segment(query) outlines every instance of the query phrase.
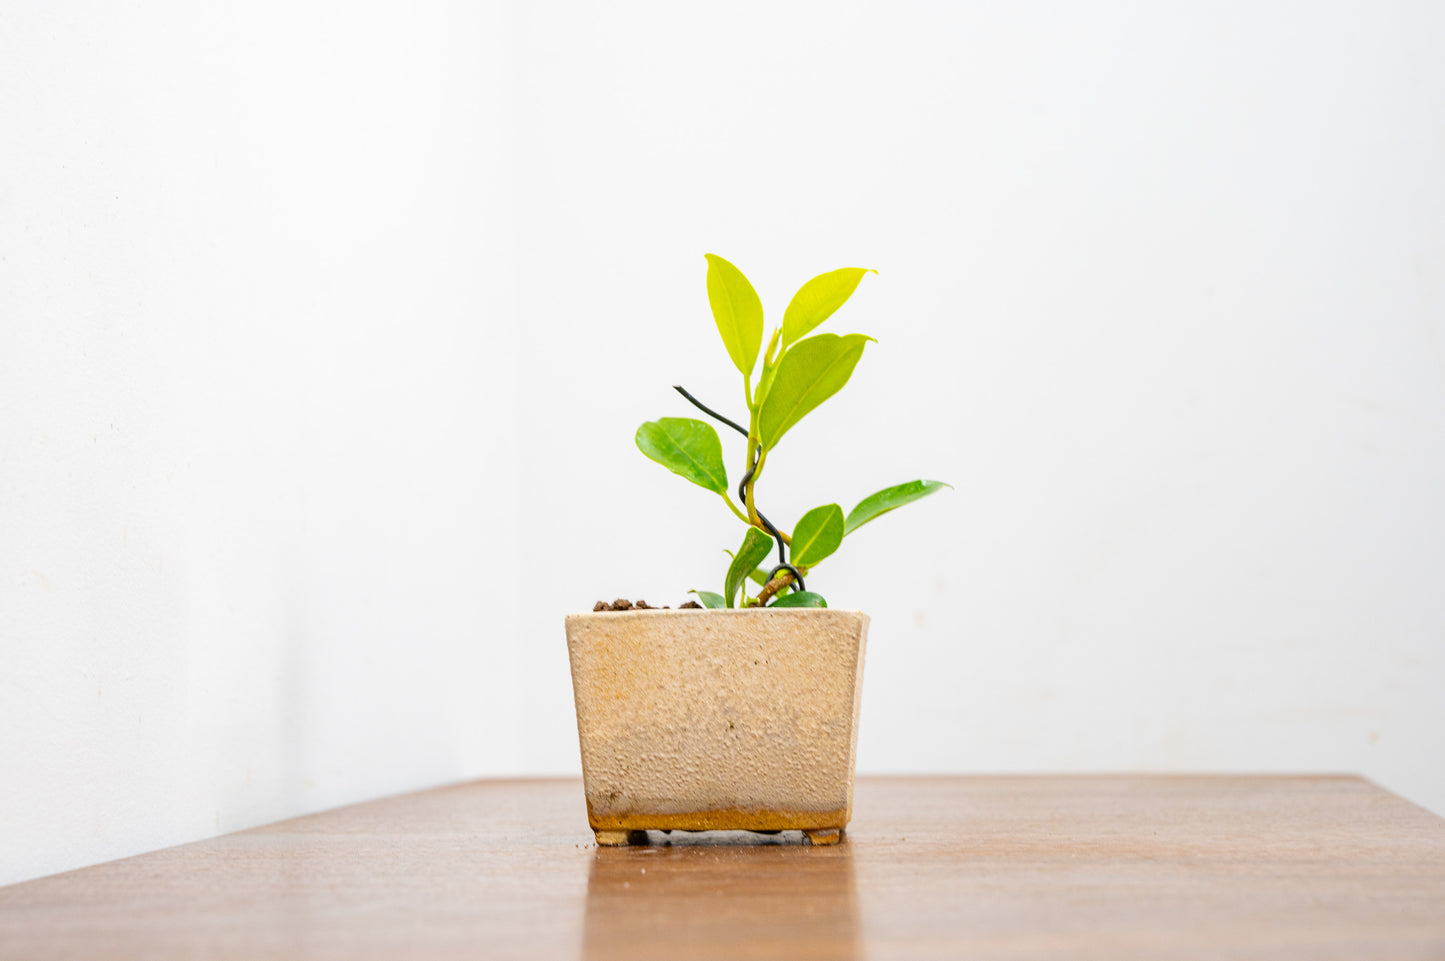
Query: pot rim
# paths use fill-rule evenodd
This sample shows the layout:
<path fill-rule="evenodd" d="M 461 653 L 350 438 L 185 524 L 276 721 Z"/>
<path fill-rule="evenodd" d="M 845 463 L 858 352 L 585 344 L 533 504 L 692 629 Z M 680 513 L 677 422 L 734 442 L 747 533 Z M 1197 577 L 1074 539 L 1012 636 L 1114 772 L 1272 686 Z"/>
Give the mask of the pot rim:
<path fill-rule="evenodd" d="M 712 615 L 751 616 L 763 614 L 775 616 L 814 616 L 830 614 L 867 615 L 864 610 L 845 608 L 735 608 L 712 609 L 700 608 L 684 609 L 662 608 L 648 608 L 619 611 L 591 611 L 568 613 L 566 618 L 622 618 L 634 616 L 689 616 Z"/>

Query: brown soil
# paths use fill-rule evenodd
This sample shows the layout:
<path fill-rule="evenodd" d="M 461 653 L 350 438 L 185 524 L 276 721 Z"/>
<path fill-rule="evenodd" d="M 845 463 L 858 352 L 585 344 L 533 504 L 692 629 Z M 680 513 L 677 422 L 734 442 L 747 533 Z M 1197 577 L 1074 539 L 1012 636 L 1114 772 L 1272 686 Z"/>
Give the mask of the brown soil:
<path fill-rule="evenodd" d="M 612 611 L 643 610 L 670 609 L 665 606 L 661 608 L 654 607 L 643 600 L 639 600 L 634 603 L 625 599 L 620 598 L 612 602 L 598 601 L 593 608 L 593 612 Z M 690 602 L 680 606 L 684 607 L 699 607 L 695 602 Z"/>

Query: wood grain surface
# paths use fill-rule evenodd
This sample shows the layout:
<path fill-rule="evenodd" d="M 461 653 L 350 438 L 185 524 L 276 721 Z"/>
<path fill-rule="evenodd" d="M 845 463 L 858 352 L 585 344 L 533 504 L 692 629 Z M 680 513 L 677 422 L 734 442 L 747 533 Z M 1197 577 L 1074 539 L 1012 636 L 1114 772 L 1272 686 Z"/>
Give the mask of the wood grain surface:
<path fill-rule="evenodd" d="M 652 834 L 653 846 L 600 849 L 591 844 L 580 781 L 483 781 L 368 803 L 0 889 L 0 958 L 417 959 L 536 959 L 1245 958 L 1445 959 L 1445 821 L 1356 777 L 1075 776 L 859 779 L 849 836 L 837 847 L 808 847 L 797 835 L 739 836 Z"/>

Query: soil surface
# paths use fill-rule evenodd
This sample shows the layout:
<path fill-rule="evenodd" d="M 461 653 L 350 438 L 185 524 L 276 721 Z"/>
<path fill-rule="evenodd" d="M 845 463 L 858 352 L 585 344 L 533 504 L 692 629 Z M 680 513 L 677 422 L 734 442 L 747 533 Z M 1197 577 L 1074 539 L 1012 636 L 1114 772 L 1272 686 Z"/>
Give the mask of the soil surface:
<path fill-rule="evenodd" d="M 634 602 L 620 598 L 612 602 L 599 601 L 594 605 L 593 612 L 614 611 L 641 610 L 670 609 L 666 605 L 659 609 L 642 600 Z M 679 606 L 683 609 L 694 609 L 702 607 L 695 601 L 689 601 Z"/>

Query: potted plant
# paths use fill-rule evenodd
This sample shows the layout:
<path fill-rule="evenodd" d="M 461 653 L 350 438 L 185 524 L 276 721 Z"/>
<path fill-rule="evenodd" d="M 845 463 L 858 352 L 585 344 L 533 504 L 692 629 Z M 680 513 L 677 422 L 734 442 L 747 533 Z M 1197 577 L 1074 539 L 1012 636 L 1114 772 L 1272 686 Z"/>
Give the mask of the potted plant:
<path fill-rule="evenodd" d="M 713 317 L 730 358 L 744 378 L 745 427 L 706 406 L 680 386 L 675 389 L 704 414 L 746 437 L 746 467 L 732 500 L 718 432 L 705 421 L 670 416 L 640 425 L 635 442 L 646 456 L 718 497 L 747 529 L 726 570 L 721 592 L 699 590 L 683 610 L 656 609 L 621 601 L 566 618 L 589 822 L 602 846 L 642 841 L 646 830 L 802 830 L 813 843 L 837 843 L 850 817 L 862 674 L 868 619 L 862 611 L 833 609 L 805 580 L 857 530 L 879 516 L 949 485 L 917 479 L 868 495 L 846 514 L 836 502 L 810 509 L 786 532 L 760 511 L 755 490 L 772 453 L 796 423 L 847 384 L 871 337 L 812 332 L 847 301 L 869 270 L 847 267 L 814 277 L 797 291 L 763 351 L 764 316 L 760 298 L 741 270 L 709 253 L 706 284 Z M 777 564 L 766 563 L 775 547 Z"/>

